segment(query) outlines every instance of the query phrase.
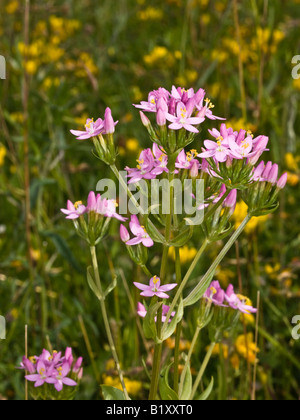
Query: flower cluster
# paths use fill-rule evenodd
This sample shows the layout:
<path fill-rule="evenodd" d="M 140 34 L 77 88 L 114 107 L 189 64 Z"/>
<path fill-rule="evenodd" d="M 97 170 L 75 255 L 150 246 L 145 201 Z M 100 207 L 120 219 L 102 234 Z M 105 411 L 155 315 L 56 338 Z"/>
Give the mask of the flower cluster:
<path fill-rule="evenodd" d="M 214 129 L 209 131 L 212 136 L 216 139 L 216 142 L 209 140 L 204 140 L 204 145 L 203 152 L 197 156 L 205 159 L 211 158 L 220 163 L 236 159 L 240 160 L 246 158 L 253 166 L 258 160 L 263 152 L 267 150 L 266 148 L 269 141 L 269 138 L 265 136 L 259 136 L 254 139 L 251 132 L 246 132 L 245 130 L 235 131 L 231 128 L 227 128 L 225 124 L 222 124 L 220 131 Z"/>
<path fill-rule="evenodd" d="M 116 212 L 117 204 L 114 200 L 110 200 L 102 198 L 100 194 L 96 195 L 94 192 L 90 192 L 87 201 L 87 206 L 84 206 L 82 202 L 79 201 L 73 204 L 70 200 L 67 203 L 67 209 L 61 209 L 61 212 L 67 215 L 67 219 L 75 220 L 79 218 L 85 214 L 94 213 L 98 215 L 110 218 L 114 218 L 118 220 L 123 222 L 127 220 L 127 219 L 121 216 Z"/>
<path fill-rule="evenodd" d="M 263 182 L 267 182 L 273 185 L 276 185 L 278 189 L 283 189 L 286 185 L 288 177 L 288 173 L 285 173 L 278 179 L 279 168 L 277 164 L 273 164 L 273 163 L 269 161 L 265 166 L 265 162 L 261 162 L 254 171 L 253 174 L 253 180 L 256 181 Z"/>
<path fill-rule="evenodd" d="M 148 101 L 142 101 L 140 105 L 133 105 L 137 108 L 145 112 L 149 112 L 156 113 L 156 121 L 159 126 L 165 126 L 167 121 L 171 122 L 169 128 L 173 130 L 179 130 L 183 128 L 187 131 L 194 133 L 199 133 L 199 130 L 194 126 L 197 126 L 204 122 L 207 117 L 212 120 L 223 119 L 213 115 L 212 110 L 214 107 L 209 99 L 205 99 L 206 93 L 203 89 L 200 89 L 195 93 L 194 89 L 187 90 L 180 87 L 176 88 L 174 85 L 171 92 L 170 92 L 163 88 L 150 92 L 148 96 Z M 147 123 L 142 113 L 141 115 L 142 120 Z"/>
<path fill-rule="evenodd" d="M 253 308 L 253 307 L 246 304 L 247 300 L 246 298 L 240 295 L 235 294 L 233 285 L 230 284 L 225 292 L 221 287 L 219 281 L 213 281 L 208 289 L 205 293 L 203 297 L 208 301 L 212 303 L 216 306 L 223 307 L 229 307 L 240 312 L 245 314 L 256 313 L 257 309 Z"/>
<path fill-rule="evenodd" d="M 63 357 L 61 352 L 55 352 L 51 353 L 45 349 L 40 356 L 35 356 L 28 359 L 24 356 L 20 368 L 29 373 L 25 377 L 28 382 L 33 382 L 35 388 L 39 388 L 45 384 L 49 384 L 53 385 L 56 391 L 60 392 L 63 390 L 63 386 L 75 387 L 79 384 L 73 379 L 74 377 L 77 381 L 81 379 L 83 374 L 82 364 L 83 360 L 82 358 L 78 358 L 75 364 L 71 348 L 67 348 Z"/>

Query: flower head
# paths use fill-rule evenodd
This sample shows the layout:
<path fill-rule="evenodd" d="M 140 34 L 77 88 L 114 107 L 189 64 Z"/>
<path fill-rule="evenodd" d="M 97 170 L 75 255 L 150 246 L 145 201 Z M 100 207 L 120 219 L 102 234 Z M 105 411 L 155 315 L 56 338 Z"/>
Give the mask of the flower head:
<path fill-rule="evenodd" d="M 72 130 L 70 131 L 73 135 L 77 137 L 77 140 L 84 140 L 96 137 L 102 133 L 103 133 L 104 129 L 104 121 L 100 118 L 96 120 L 96 122 L 95 123 L 93 119 L 87 119 L 85 127 L 85 131 Z"/>
<path fill-rule="evenodd" d="M 137 245 L 141 243 L 146 247 L 152 247 L 154 244 L 153 240 L 152 240 L 143 225 L 142 227 L 136 215 L 132 215 L 131 218 L 130 227 L 131 231 L 135 237 L 127 242 L 126 245 L 130 246 Z"/>
<path fill-rule="evenodd" d="M 147 314 L 147 311 L 144 305 L 140 303 L 138 303 L 137 309 L 137 313 L 140 317 L 145 318 Z M 166 305 L 163 305 L 162 308 L 162 322 L 164 323 L 166 320 L 167 315 L 170 309 L 170 307 Z M 172 312 L 171 317 L 171 319 L 169 320 L 169 324 L 171 322 L 173 317 L 175 316 L 176 312 Z M 155 317 L 155 322 L 157 322 L 157 317 Z"/>
<path fill-rule="evenodd" d="M 148 286 L 140 283 L 135 282 L 134 284 L 138 289 L 142 290 L 141 296 L 147 297 L 151 297 L 156 296 L 160 298 L 167 299 L 170 297 L 164 292 L 172 290 L 178 285 L 176 284 L 170 284 L 162 286 L 161 285 L 161 279 L 156 276 L 154 276 L 154 277 L 150 279 L 150 282 Z"/>

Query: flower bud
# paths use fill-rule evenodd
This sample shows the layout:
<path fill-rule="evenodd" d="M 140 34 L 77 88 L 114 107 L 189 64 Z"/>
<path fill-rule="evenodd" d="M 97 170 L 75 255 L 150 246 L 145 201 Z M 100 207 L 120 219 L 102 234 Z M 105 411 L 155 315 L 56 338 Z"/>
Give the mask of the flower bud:
<path fill-rule="evenodd" d="M 277 183 L 277 187 L 280 189 L 286 188 L 285 187 L 287 182 L 288 176 L 287 172 L 286 174 L 285 172 L 280 178 Z"/>
<path fill-rule="evenodd" d="M 125 226 L 121 224 L 120 227 L 120 235 L 122 242 L 126 243 L 130 240 L 130 236 L 128 231 L 126 227 Z"/>
<path fill-rule="evenodd" d="M 166 125 L 166 119 L 165 112 L 160 108 L 159 108 L 156 115 L 156 119 L 158 126 L 160 126 L 161 127 Z"/>
<path fill-rule="evenodd" d="M 151 125 L 151 123 L 147 116 L 141 111 L 140 110 L 140 114 L 141 120 L 143 125 L 147 128 Z"/>
<path fill-rule="evenodd" d="M 196 161 L 195 161 L 192 166 L 191 171 L 190 169 L 190 174 L 191 178 L 195 179 L 196 178 L 198 177 L 199 173 L 199 163 Z"/>
<path fill-rule="evenodd" d="M 111 110 L 110 108 L 106 108 L 105 115 L 104 125 L 104 129 L 106 134 L 113 134 L 115 131 L 115 124 L 112 115 Z"/>
<path fill-rule="evenodd" d="M 237 200 L 237 190 L 235 189 L 231 191 L 226 199 L 225 198 L 224 205 L 225 207 L 234 208 L 235 208 Z"/>
<path fill-rule="evenodd" d="M 274 164 L 270 172 L 267 180 L 273 185 L 277 183 L 278 178 L 278 174 L 279 168 L 277 164 Z"/>
<path fill-rule="evenodd" d="M 263 161 L 257 166 L 259 167 L 255 168 L 253 175 L 253 180 L 256 181 L 260 180 L 261 177 L 265 169 L 265 164 Z"/>

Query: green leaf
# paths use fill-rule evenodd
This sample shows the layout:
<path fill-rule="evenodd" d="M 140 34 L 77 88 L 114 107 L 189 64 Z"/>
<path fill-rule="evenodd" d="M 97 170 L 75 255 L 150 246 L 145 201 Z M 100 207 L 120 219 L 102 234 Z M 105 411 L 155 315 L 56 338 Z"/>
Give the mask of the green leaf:
<path fill-rule="evenodd" d="M 98 299 L 101 300 L 103 299 L 103 297 L 100 292 L 94 280 L 93 274 L 93 270 L 91 266 L 87 268 L 87 279 L 89 286 Z"/>
<path fill-rule="evenodd" d="M 169 242 L 169 246 L 180 247 L 184 246 L 191 238 L 193 234 L 194 226 L 189 226 L 183 230 L 176 238 Z"/>
<path fill-rule="evenodd" d="M 173 400 L 177 400 L 179 399 L 177 393 L 170 387 L 168 378 L 170 369 L 174 363 L 173 361 L 170 365 L 163 369 L 163 370 L 160 375 L 159 384 L 160 395 L 162 400 L 167 400 L 165 401 Z"/>
<path fill-rule="evenodd" d="M 164 244 L 162 245 L 166 245 L 167 244 L 165 239 L 164 237 L 158 230 L 148 217 L 145 217 L 145 227 L 147 232 L 154 242 Z"/>
<path fill-rule="evenodd" d="M 117 276 L 115 275 L 113 279 L 111 284 L 109 285 L 104 294 L 105 298 L 106 297 L 116 288 L 117 284 Z"/>
<path fill-rule="evenodd" d="M 110 401 L 121 401 L 126 400 L 124 393 L 120 390 L 111 386 L 101 385 L 101 389 L 105 400 Z"/>
<path fill-rule="evenodd" d="M 158 311 L 163 304 L 162 302 L 158 302 L 160 303 L 155 303 L 151 304 L 147 312 L 147 314 L 145 318 L 144 317 L 143 327 L 145 338 L 149 339 L 153 339 L 156 343 L 157 341 L 158 343 L 157 330 L 155 319 Z"/>
<path fill-rule="evenodd" d="M 184 307 L 191 306 L 193 305 L 201 299 L 207 290 L 214 276 L 214 274 L 211 275 L 211 276 L 207 278 L 207 279 L 201 287 L 200 289 L 195 295 L 191 293 L 183 300 L 183 303 Z M 201 282 L 203 280 L 202 278 Z"/>
<path fill-rule="evenodd" d="M 170 322 L 162 335 L 162 340 L 164 341 L 171 337 L 176 329 L 178 323 L 182 320 L 184 312 L 184 308 L 182 298 L 180 301 L 174 317 L 171 322 Z"/>
<path fill-rule="evenodd" d="M 193 383 L 190 365 L 190 362 L 188 362 L 188 367 L 184 379 L 183 377 L 184 380 L 182 388 L 182 392 L 179 396 L 180 400 L 185 400 L 185 401 L 190 399 L 192 392 L 192 387 Z M 187 356 L 185 354 L 185 360 L 187 360 Z"/>
<path fill-rule="evenodd" d="M 206 401 L 209 397 L 213 389 L 214 385 L 214 378 L 212 377 L 210 384 L 207 389 L 203 392 L 197 400 L 204 401 Z"/>

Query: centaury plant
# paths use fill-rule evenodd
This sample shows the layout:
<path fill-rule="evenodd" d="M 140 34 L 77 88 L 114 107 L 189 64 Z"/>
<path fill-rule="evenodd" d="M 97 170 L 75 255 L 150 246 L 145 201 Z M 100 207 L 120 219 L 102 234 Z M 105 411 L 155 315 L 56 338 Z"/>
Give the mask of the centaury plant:
<path fill-rule="evenodd" d="M 225 291 L 214 278 L 217 269 L 252 217 L 274 213 L 278 207 L 278 197 L 280 190 L 284 188 L 287 180 L 286 173 L 279 178 L 277 164 L 258 162 L 268 146 L 269 138 L 263 135 L 254 138 L 252 133 L 242 128 L 237 132 L 223 123 L 209 132 L 214 140 L 200 140 L 200 129 L 207 118 L 216 122 L 223 119 L 214 115 L 214 107 L 203 89 L 197 90 L 172 87 L 171 93 L 163 87 L 149 93 L 148 100 L 134 106 L 140 110 L 141 121 L 149 133 L 149 148 L 141 152 L 135 168 L 125 167 L 125 175 L 117 167 L 118 151 L 115 146 L 114 135 L 118 123 L 114 121 L 110 108 L 106 109 L 104 119 L 88 119 L 84 131 L 71 131 L 79 141 L 92 139 L 96 157 L 110 167 L 119 184 L 119 213 L 115 188 L 109 188 L 105 194 L 90 192 L 86 203 L 69 201 L 66 208 L 61 211 L 72 221 L 79 236 L 85 239 L 90 248 L 92 265 L 87 268 L 88 284 L 99 301 L 106 333 L 123 392 L 105 386 L 104 396 L 130 399 L 126 386 L 109 319 L 106 297 L 116 286 L 116 280 L 105 290 L 99 274 L 97 248 L 102 246 L 113 218 L 120 221 L 120 239 L 125 245 L 130 257 L 144 274 L 140 282 L 133 282 L 132 287 L 139 289 L 141 297 L 136 309 L 137 313 L 143 320 L 143 337 L 154 342 L 149 399 L 177 400 L 208 399 L 214 385 L 213 379 L 208 389 L 201 392 L 200 385 L 216 345 L 220 344 L 225 334 L 233 333 L 243 314 L 254 314 L 258 311 L 250 305 L 247 298 L 236 293 L 232 284 Z M 188 354 L 180 354 L 180 343 L 185 313 L 189 307 L 196 312 L 197 326 Z M 208 332 L 211 343 L 203 362 L 193 381 L 191 361 L 200 333 L 205 328 Z M 192 280 L 193 273 L 200 260 L 216 242 L 223 243 L 223 247 L 209 268 L 196 285 Z M 182 272 L 181 251 L 190 241 L 193 236 L 203 238 L 186 273 Z M 248 205 L 248 212 L 244 220 L 237 228 L 231 222 L 239 198 Z M 162 357 L 165 344 L 171 337 L 175 341 L 173 358 Z M 154 249 L 159 256 L 160 268 L 149 264 L 149 255 Z M 175 268 L 173 273 L 168 261 L 171 249 L 175 251 Z M 41 381 L 38 375 L 27 379 Z M 193 143 L 198 150 L 187 148 Z M 47 382 L 46 371 L 44 375 L 42 379 Z M 56 380 L 50 375 L 52 384 Z M 170 371 L 173 377 L 171 386 Z"/>

